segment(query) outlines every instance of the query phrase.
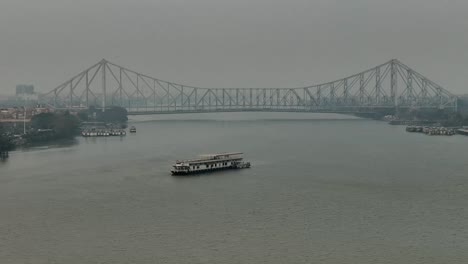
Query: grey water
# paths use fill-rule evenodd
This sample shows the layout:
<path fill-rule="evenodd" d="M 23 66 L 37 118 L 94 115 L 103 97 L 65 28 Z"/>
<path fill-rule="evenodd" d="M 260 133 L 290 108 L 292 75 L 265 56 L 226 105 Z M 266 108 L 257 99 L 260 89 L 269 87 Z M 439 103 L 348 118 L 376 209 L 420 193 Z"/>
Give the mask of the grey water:
<path fill-rule="evenodd" d="M 136 126 L 138 132 L 122 138 L 80 138 L 68 144 L 55 144 L 12 152 L 8 160 L 0 164 L 0 263 L 297 263 L 466 263 L 468 256 L 468 136 L 429 136 L 405 132 L 403 127 L 388 125 L 384 122 L 337 115 L 294 113 L 268 114 L 264 112 L 146 117 L 137 117 L 129 123 Z M 252 169 L 228 171 L 188 177 L 172 177 L 169 172 L 172 162 L 201 154 L 240 150 L 252 164 Z"/>

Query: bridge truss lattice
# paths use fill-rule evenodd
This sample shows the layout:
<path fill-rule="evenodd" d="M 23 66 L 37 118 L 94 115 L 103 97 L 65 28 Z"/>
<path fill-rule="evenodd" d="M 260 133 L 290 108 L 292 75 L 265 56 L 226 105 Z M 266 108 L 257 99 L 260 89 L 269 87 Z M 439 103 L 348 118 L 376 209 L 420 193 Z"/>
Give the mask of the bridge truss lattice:
<path fill-rule="evenodd" d="M 297 88 L 205 88 L 186 85 L 166 81 L 146 75 L 104 60 L 86 69 L 44 95 L 41 100 L 58 109 L 67 109 L 88 108 L 92 106 L 105 110 L 108 106 L 119 106 L 124 107 L 132 114 L 152 114 L 202 112 L 263 111 L 347 112 L 359 112 L 385 108 L 407 108 L 452 109 L 456 111 L 458 98 L 440 86 L 399 61 L 394 59 L 372 68 L 345 78 L 325 83 Z"/>

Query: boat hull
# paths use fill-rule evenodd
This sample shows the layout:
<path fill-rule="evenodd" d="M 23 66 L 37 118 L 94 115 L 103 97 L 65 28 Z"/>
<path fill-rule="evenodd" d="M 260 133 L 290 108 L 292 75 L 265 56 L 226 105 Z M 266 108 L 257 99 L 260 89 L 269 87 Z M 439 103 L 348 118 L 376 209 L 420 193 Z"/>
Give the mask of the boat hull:
<path fill-rule="evenodd" d="M 231 170 L 237 170 L 246 168 L 250 168 L 250 164 L 249 166 L 243 167 L 231 167 L 217 168 L 213 168 L 201 170 L 191 171 L 178 171 L 172 170 L 171 173 L 172 175 L 177 176 L 192 175 L 201 174 L 210 173 L 218 171 Z"/>

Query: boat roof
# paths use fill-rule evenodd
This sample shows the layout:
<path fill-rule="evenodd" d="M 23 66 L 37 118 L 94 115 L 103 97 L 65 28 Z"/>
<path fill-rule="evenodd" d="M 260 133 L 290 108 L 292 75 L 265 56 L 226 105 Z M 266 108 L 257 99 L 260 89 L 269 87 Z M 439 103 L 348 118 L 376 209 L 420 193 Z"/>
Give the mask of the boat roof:
<path fill-rule="evenodd" d="M 204 154 L 199 156 L 202 157 L 213 157 L 228 156 L 237 155 L 241 155 L 244 153 L 240 152 L 227 152 L 225 153 L 209 154 Z"/>
<path fill-rule="evenodd" d="M 190 160 L 178 161 L 173 165 L 183 165 L 198 164 L 202 164 L 209 163 L 207 164 L 223 162 L 228 161 L 239 161 L 243 159 L 240 156 L 239 158 L 235 158 L 217 159 L 208 159 Z"/>

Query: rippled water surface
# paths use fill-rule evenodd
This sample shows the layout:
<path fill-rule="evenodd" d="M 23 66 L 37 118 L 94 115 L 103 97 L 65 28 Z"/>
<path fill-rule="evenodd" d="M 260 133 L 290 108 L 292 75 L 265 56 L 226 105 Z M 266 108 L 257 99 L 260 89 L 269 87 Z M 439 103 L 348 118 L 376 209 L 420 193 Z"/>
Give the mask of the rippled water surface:
<path fill-rule="evenodd" d="M 137 133 L 123 138 L 81 138 L 67 145 L 58 144 L 13 152 L 8 161 L 0 163 L 0 263 L 300 263 L 468 263 L 468 136 L 437 137 L 406 133 L 403 128 L 376 121 L 356 119 L 344 116 L 301 114 L 231 113 L 158 117 L 152 122 L 149 117 L 140 117 L 131 124 L 137 126 Z M 221 172 L 191 177 L 173 177 L 169 173 L 171 163 L 177 159 L 190 158 L 199 154 L 240 150 L 253 165 L 251 169 Z"/>

